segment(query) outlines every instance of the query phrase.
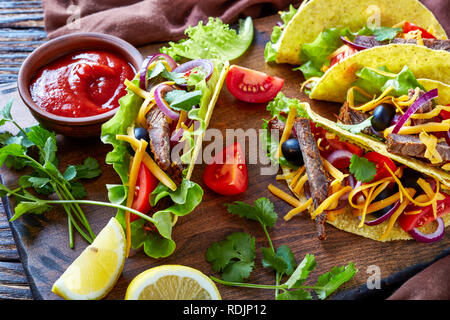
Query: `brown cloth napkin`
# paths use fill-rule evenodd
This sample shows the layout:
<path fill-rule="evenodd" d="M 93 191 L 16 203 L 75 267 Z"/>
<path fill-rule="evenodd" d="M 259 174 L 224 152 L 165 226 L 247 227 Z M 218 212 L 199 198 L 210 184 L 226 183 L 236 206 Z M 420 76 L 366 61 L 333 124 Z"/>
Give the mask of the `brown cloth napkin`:
<path fill-rule="evenodd" d="M 50 39 L 62 35 L 75 32 L 100 32 L 115 35 L 137 46 L 151 43 L 178 39 L 184 34 L 184 30 L 190 25 L 195 25 L 200 21 L 206 21 L 209 16 L 219 17 L 226 23 L 236 22 L 238 18 L 246 16 L 258 17 L 275 13 L 279 10 L 285 8 L 291 3 L 295 5 L 301 2 L 301 0 L 294 1 L 282 0 L 94 0 L 43 0 L 45 29 Z M 421 0 L 435 14 L 450 36 L 450 0 Z"/>
<path fill-rule="evenodd" d="M 395 292 L 387 300 L 450 300 L 450 254 L 436 262 L 408 280 Z"/>
<path fill-rule="evenodd" d="M 301 1 L 275 0 L 240 0 L 234 1 L 224 0 L 96 0 L 43 0 L 45 29 L 50 39 L 62 35 L 75 32 L 100 32 L 115 35 L 137 46 L 155 42 L 167 41 L 180 38 L 189 25 L 196 25 L 200 21 L 207 21 L 210 16 L 219 17 L 226 23 L 236 22 L 238 18 L 247 16 L 258 17 L 270 14 L 275 14 L 278 10 L 283 9 L 291 3 L 295 4 Z M 74 20 L 79 16 L 80 20 Z M 67 25 L 68 21 L 73 23 Z"/>

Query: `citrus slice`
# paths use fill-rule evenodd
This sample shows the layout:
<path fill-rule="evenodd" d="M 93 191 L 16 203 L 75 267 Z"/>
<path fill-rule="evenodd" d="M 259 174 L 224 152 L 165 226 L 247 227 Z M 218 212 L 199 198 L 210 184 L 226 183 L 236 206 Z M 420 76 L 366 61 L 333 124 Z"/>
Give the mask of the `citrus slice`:
<path fill-rule="evenodd" d="M 122 227 L 114 217 L 107 224 L 101 231 L 93 241 L 68 268 L 54 284 L 52 288 L 52 292 L 67 300 L 93 300 L 103 298 L 114 286 L 122 271 L 125 259 L 125 235 Z"/>
<path fill-rule="evenodd" d="M 133 279 L 128 288 L 126 293 L 125 300 L 220 300 L 221 298 L 219 291 L 212 280 L 200 271 L 189 267 L 178 265 L 162 265 L 143 272 Z"/>

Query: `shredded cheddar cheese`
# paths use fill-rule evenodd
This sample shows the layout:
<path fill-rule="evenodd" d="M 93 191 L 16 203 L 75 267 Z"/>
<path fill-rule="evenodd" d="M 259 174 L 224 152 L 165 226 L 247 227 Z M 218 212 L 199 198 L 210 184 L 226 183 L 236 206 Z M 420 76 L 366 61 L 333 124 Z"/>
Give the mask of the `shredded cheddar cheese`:
<path fill-rule="evenodd" d="M 312 197 L 305 202 L 297 207 L 289 211 L 283 218 L 285 221 L 289 221 L 292 217 L 306 210 L 312 203 Z"/>
<path fill-rule="evenodd" d="M 137 179 L 142 159 L 146 148 L 148 144 L 146 141 L 141 139 L 138 143 L 139 144 L 132 162 L 132 165 L 130 171 L 128 183 L 128 192 L 126 204 L 127 207 L 131 208 L 134 198 Z M 131 235 L 130 216 L 130 212 L 126 210 L 125 214 L 126 234 L 126 255 L 128 258 L 131 245 Z"/>
<path fill-rule="evenodd" d="M 335 199 L 339 199 L 342 195 L 348 192 L 352 189 L 350 186 L 346 186 L 330 196 L 321 203 L 314 211 L 311 215 L 312 220 L 313 219 L 324 211 L 332 204 Z"/>
<path fill-rule="evenodd" d="M 146 166 L 158 180 L 174 192 L 177 188 L 176 184 L 171 180 L 171 179 L 154 161 L 145 151 L 142 158 L 142 161 Z M 128 142 L 132 147 L 136 151 L 139 147 L 139 141 L 132 136 L 124 135 L 116 135 L 116 139 Z"/>
<path fill-rule="evenodd" d="M 445 132 L 449 130 L 450 130 L 450 123 L 446 120 L 442 121 L 444 122 L 430 122 L 413 126 L 404 126 L 399 130 L 398 134 L 406 135 L 411 134 L 419 134 L 422 132 Z M 383 133 L 385 138 L 386 137 L 393 131 L 394 127 L 395 126 L 391 126 L 386 129 L 385 129 Z"/>
<path fill-rule="evenodd" d="M 431 134 L 427 134 L 426 132 L 420 132 L 419 137 L 420 141 L 426 146 L 426 150 L 424 156 L 426 158 L 433 164 L 440 163 L 444 162 L 443 161 L 442 157 L 436 149 L 437 143 L 438 138 Z"/>
<path fill-rule="evenodd" d="M 276 154 L 276 159 L 278 159 L 282 153 L 281 149 L 281 145 L 287 140 L 291 133 L 295 118 L 297 114 L 297 107 L 295 106 L 291 106 L 282 136 L 280 140 L 279 147 Z"/>
<path fill-rule="evenodd" d="M 394 89 L 393 86 L 388 86 L 390 87 L 386 88 L 384 92 L 377 98 L 364 104 L 361 106 L 357 107 L 353 107 L 354 110 L 362 111 L 363 112 L 367 112 L 372 110 L 376 108 L 379 104 L 391 99 L 391 97 L 387 97 L 388 93 Z"/>
<path fill-rule="evenodd" d="M 283 191 L 276 187 L 269 183 L 268 190 L 276 196 L 288 203 L 294 207 L 298 207 L 301 205 L 300 201 L 294 198 Z"/>

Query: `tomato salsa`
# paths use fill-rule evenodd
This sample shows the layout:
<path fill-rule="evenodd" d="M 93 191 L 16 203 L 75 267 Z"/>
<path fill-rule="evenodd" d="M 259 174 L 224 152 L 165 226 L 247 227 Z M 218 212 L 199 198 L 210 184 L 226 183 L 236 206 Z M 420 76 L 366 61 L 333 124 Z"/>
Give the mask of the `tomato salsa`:
<path fill-rule="evenodd" d="M 97 115 L 119 107 L 118 99 L 126 94 L 125 79 L 131 80 L 134 76 L 135 70 L 125 59 L 111 52 L 97 50 L 99 51 L 81 51 L 69 54 L 61 57 L 41 69 L 31 82 L 30 89 L 32 98 L 40 108 L 59 116 L 78 118 Z"/>

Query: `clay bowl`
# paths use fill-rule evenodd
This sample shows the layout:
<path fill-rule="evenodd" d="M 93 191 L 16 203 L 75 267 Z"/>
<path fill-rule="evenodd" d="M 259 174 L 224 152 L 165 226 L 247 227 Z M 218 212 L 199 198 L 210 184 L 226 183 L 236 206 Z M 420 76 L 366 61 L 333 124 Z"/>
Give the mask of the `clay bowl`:
<path fill-rule="evenodd" d="M 18 91 L 23 101 L 40 124 L 46 128 L 60 134 L 71 137 L 100 137 L 101 125 L 109 119 L 117 112 L 118 108 L 112 110 L 98 115 L 86 117 L 74 118 L 55 115 L 46 111 L 39 107 L 32 99 L 30 91 L 30 84 L 33 78 L 41 68 L 47 65 L 58 58 L 67 54 L 82 50 L 102 50 L 111 52 L 117 54 L 126 60 L 138 71 L 142 63 L 143 58 L 137 49 L 127 42 L 117 37 L 105 34 L 95 33 L 76 33 L 56 38 L 45 43 L 30 54 L 21 66 L 18 77 Z"/>

